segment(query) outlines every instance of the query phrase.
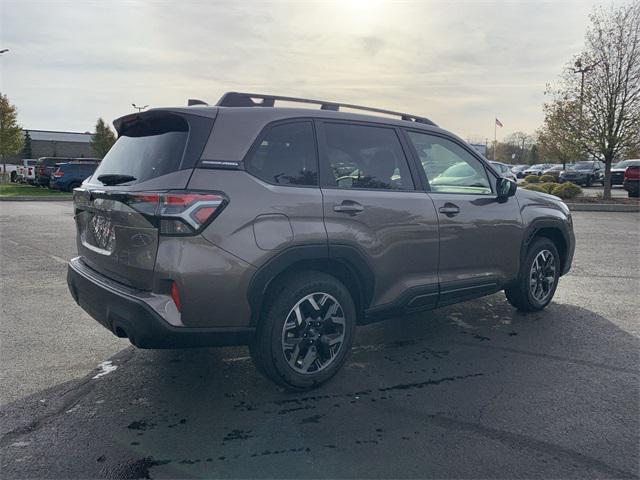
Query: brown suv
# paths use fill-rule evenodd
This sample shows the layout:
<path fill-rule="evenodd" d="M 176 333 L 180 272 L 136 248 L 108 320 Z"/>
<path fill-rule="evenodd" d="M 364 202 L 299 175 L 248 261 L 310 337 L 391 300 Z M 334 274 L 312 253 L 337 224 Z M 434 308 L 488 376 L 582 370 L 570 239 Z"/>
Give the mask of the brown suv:
<path fill-rule="evenodd" d="M 520 310 L 542 310 L 552 299 L 560 276 L 569 270 L 575 246 L 570 212 L 558 197 L 517 189 L 515 183 L 502 177 L 464 141 L 422 117 L 353 105 L 255 94 L 226 93 L 215 107 L 190 100 L 190 107 L 156 109 L 123 117 L 114 122 L 120 138 L 94 173 L 74 194 L 79 256 L 69 263 L 68 284 L 74 299 L 106 328 L 142 348 L 155 348 L 247 344 L 259 369 L 273 380 L 290 388 L 309 388 L 328 380 L 342 366 L 352 346 L 356 325 L 450 304 L 505 290 L 508 300 Z M 320 109 L 274 107 L 281 100 L 320 105 Z M 341 112 L 344 107 L 382 114 L 376 116 Z"/>

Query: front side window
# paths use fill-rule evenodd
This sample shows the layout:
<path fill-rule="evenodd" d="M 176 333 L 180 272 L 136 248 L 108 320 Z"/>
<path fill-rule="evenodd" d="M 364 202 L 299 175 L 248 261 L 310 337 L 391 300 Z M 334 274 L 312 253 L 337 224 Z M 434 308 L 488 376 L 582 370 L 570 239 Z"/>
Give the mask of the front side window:
<path fill-rule="evenodd" d="M 303 121 L 282 124 L 271 127 L 262 139 L 259 145 L 246 161 L 246 167 L 249 172 L 261 179 L 274 184 L 311 186 L 318 185 L 318 178 L 315 143 L 315 139 L 311 122 Z"/>
<path fill-rule="evenodd" d="M 395 130 L 389 128 L 337 123 L 325 123 L 324 128 L 327 149 L 329 178 L 327 186 L 333 187 L 371 189 L 396 190 L 413 190 L 414 186 L 407 161 Z"/>
<path fill-rule="evenodd" d="M 487 194 L 491 194 L 492 190 L 487 173 L 482 163 L 462 147 L 450 140 L 437 136 L 415 132 L 408 132 L 409 137 L 416 150 L 422 166 L 424 170 L 432 192 Z"/>

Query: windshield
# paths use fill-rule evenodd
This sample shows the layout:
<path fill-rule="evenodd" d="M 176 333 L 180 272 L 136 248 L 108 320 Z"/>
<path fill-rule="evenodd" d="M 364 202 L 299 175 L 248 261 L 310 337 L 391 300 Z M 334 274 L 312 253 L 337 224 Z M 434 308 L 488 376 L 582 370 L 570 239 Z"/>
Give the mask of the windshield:
<path fill-rule="evenodd" d="M 616 163 L 611 168 L 622 169 L 632 166 L 640 166 L 640 160 L 627 160 Z"/>
<path fill-rule="evenodd" d="M 569 168 L 578 170 L 579 169 L 589 169 L 593 168 L 595 162 L 591 161 L 580 161 L 582 162 L 577 162 L 571 167 Z"/>

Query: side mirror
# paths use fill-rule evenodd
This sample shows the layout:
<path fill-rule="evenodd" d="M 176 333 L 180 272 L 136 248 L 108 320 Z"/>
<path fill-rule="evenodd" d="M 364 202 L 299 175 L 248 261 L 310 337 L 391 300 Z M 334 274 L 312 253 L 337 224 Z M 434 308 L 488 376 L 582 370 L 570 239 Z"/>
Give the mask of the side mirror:
<path fill-rule="evenodd" d="M 517 183 L 509 179 L 500 177 L 497 181 L 496 186 L 497 198 L 504 201 L 509 197 L 514 196 L 517 189 Z"/>

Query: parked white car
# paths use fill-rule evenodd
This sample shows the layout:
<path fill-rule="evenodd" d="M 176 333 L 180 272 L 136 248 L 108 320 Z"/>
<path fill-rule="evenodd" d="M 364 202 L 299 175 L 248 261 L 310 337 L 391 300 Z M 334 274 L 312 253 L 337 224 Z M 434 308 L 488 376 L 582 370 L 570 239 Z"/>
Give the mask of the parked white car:
<path fill-rule="evenodd" d="M 23 159 L 23 166 L 24 168 L 22 176 L 22 183 L 27 183 L 31 184 L 35 183 L 36 171 L 36 167 L 37 159 Z"/>

